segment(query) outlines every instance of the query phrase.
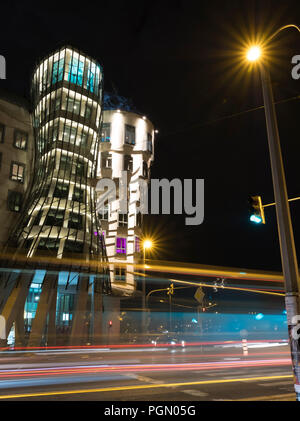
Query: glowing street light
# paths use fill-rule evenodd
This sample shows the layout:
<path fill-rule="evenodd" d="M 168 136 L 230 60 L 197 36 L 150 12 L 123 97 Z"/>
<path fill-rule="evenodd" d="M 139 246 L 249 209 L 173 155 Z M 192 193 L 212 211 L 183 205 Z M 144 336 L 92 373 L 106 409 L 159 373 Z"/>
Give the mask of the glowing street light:
<path fill-rule="evenodd" d="M 143 332 L 146 333 L 146 280 L 144 275 L 143 279 L 142 290 L 142 303 L 143 307 L 142 320 L 142 324 Z M 153 247 L 153 241 L 149 238 L 145 238 L 142 243 L 143 253 L 143 258 L 144 268 L 146 268 L 145 262 L 146 258 L 146 250 L 151 250 Z"/>
<path fill-rule="evenodd" d="M 261 56 L 261 48 L 258 46 L 251 46 L 248 51 L 246 56 L 248 60 L 253 62 L 258 60 Z"/>

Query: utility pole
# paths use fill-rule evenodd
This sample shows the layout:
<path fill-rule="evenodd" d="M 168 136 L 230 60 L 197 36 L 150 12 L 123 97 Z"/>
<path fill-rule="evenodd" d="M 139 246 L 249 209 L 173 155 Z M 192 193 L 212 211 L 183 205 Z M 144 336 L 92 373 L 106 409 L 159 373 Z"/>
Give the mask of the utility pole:
<path fill-rule="evenodd" d="M 299 280 L 298 265 L 288 199 L 284 169 L 281 150 L 280 141 L 273 95 L 270 76 L 268 69 L 260 62 L 260 69 L 262 84 L 269 149 L 272 173 L 273 184 L 276 207 L 277 222 L 279 235 L 282 265 L 286 291 L 285 300 L 292 361 L 296 396 L 298 401 L 300 401 L 300 352 L 298 340 L 293 337 L 293 330 L 297 323 L 297 316 L 300 317 L 299 294 Z"/>

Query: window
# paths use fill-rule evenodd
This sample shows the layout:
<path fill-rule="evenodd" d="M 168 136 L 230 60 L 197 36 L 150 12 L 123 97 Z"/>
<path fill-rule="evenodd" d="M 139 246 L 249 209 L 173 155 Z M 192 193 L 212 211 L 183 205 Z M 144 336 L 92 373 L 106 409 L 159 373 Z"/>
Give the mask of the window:
<path fill-rule="evenodd" d="M 83 61 L 79 61 L 76 58 L 72 57 L 70 61 L 69 68 L 69 81 L 80 86 L 82 86 L 83 78 L 84 62 Z"/>
<path fill-rule="evenodd" d="M 147 179 L 148 175 L 148 166 L 146 162 L 143 162 L 143 177 L 146 177 Z"/>
<path fill-rule="evenodd" d="M 90 119 L 92 114 L 92 106 L 88 104 L 86 104 L 85 111 L 85 117 L 86 119 Z"/>
<path fill-rule="evenodd" d="M 126 238 L 117 237 L 116 240 L 116 253 L 119 254 L 126 254 Z"/>
<path fill-rule="evenodd" d="M 139 237 L 135 237 L 135 252 L 140 253 L 141 249 L 140 251 L 140 239 Z"/>
<path fill-rule="evenodd" d="M 69 97 L 67 100 L 67 111 L 68 111 L 75 114 L 79 114 L 80 110 L 80 101 Z"/>
<path fill-rule="evenodd" d="M 112 168 L 112 156 L 107 152 L 103 152 L 102 155 L 102 167 L 105 168 Z"/>
<path fill-rule="evenodd" d="M 13 142 L 14 147 L 15 147 L 22 150 L 26 150 L 27 147 L 28 135 L 27 133 L 16 130 L 14 132 L 14 144 Z"/>
<path fill-rule="evenodd" d="M 125 155 L 124 158 L 124 171 L 127 171 L 132 172 L 133 168 L 133 160 L 132 156 L 129 155 Z"/>
<path fill-rule="evenodd" d="M 82 216 L 77 213 L 75 213 L 71 212 L 69 215 L 68 227 L 80 230 L 82 229 Z"/>
<path fill-rule="evenodd" d="M 63 58 L 59 60 L 58 60 L 53 63 L 52 80 L 52 84 L 54 84 L 62 80 L 63 78 L 64 62 L 64 58 Z"/>
<path fill-rule="evenodd" d="M 126 270 L 125 268 L 117 267 L 115 269 L 115 281 L 118 282 L 125 282 L 126 280 Z"/>
<path fill-rule="evenodd" d="M 65 126 L 64 129 L 63 135 L 64 135 L 63 139 L 65 142 L 69 142 L 73 144 L 75 143 L 76 133 L 77 135 L 77 129 L 74 127 L 69 126 Z"/>
<path fill-rule="evenodd" d="M 83 252 L 83 244 L 82 242 L 78 242 L 70 240 L 66 240 L 65 243 L 64 247 L 64 251 L 70 252 L 81 253 Z"/>
<path fill-rule="evenodd" d="M 119 226 L 122 227 L 127 227 L 128 223 L 128 216 L 127 214 L 119 213 Z"/>
<path fill-rule="evenodd" d="M 15 212 L 20 212 L 21 208 L 23 195 L 19 192 L 11 191 L 9 189 L 7 199 L 8 210 Z"/>
<path fill-rule="evenodd" d="M 85 175 L 87 171 L 87 166 L 85 162 L 82 162 L 78 160 L 76 163 L 76 176 L 80 177 L 85 176 Z"/>
<path fill-rule="evenodd" d="M 125 124 L 125 143 L 128 144 L 135 145 L 135 127 L 130 125 Z"/>
<path fill-rule="evenodd" d="M 110 142 L 110 137 L 111 123 L 103 123 L 102 127 L 101 136 L 101 142 Z"/>
<path fill-rule="evenodd" d="M 37 249 L 42 250 L 58 250 L 59 246 L 59 239 L 45 238 L 41 238 L 38 245 Z"/>
<path fill-rule="evenodd" d="M 138 227 L 141 227 L 142 223 L 142 216 L 141 212 L 140 212 L 136 214 L 136 223 Z"/>
<path fill-rule="evenodd" d="M 98 65 L 96 70 L 96 64 L 91 62 L 87 73 L 87 90 L 89 90 L 91 92 L 97 91 L 99 82 L 99 73 L 100 69 Z"/>
<path fill-rule="evenodd" d="M 51 209 L 49 210 L 44 222 L 44 225 L 51 226 L 58 226 L 62 227 L 63 226 L 64 218 L 64 210 Z"/>
<path fill-rule="evenodd" d="M 147 151 L 151 152 L 152 154 L 152 135 L 149 133 L 147 133 Z"/>
<path fill-rule="evenodd" d="M 10 179 L 14 181 L 16 181 L 22 183 L 24 182 L 25 170 L 25 164 L 20 163 L 16 162 L 13 161 L 11 164 L 10 175 Z"/>
<path fill-rule="evenodd" d="M 82 203 L 84 202 L 84 190 L 80 188 L 76 187 L 74 187 L 73 195 L 72 200 Z"/>
<path fill-rule="evenodd" d="M 2 124 L 0 124 L 0 143 L 3 143 L 4 141 L 5 130 L 5 126 Z"/>
<path fill-rule="evenodd" d="M 39 225 L 42 215 L 42 211 L 41 210 L 33 217 L 33 221 L 32 225 Z"/>
<path fill-rule="evenodd" d="M 60 170 L 66 172 L 70 172 L 72 165 L 72 157 L 64 154 L 62 154 L 60 160 Z"/>
<path fill-rule="evenodd" d="M 68 184 L 58 183 L 57 183 L 55 187 L 54 193 L 53 195 L 54 197 L 63 198 L 68 198 L 69 186 Z"/>
<path fill-rule="evenodd" d="M 51 99 L 51 105 L 50 103 L 51 113 L 52 113 L 60 109 L 61 102 L 61 98 L 59 95 L 59 97 Z"/>
<path fill-rule="evenodd" d="M 109 218 L 109 207 L 110 206 L 106 205 L 100 209 L 98 213 L 98 217 L 102 220 L 108 220 Z"/>

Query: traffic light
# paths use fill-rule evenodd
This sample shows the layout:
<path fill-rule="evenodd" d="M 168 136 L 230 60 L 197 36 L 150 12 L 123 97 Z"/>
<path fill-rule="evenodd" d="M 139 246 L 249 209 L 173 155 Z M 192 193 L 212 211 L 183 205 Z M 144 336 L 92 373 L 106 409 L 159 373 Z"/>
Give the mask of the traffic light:
<path fill-rule="evenodd" d="M 109 327 L 112 327 L 112 320 L 110 320 L 109 323 Z"/>
<path fill-rule="evenodd" d="M 249 196 L 248 202 L 249 202 L 250 217 L 250 221 L 258 224 L 261 223 L 265 224 L 264 207 L 263 209 L 262 201 L 260 196 Z"/>

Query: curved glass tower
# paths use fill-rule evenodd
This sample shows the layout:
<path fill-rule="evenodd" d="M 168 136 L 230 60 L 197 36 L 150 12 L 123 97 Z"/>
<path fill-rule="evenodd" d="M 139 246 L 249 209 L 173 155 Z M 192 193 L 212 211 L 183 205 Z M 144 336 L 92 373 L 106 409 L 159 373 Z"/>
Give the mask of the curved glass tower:
<path fill-rule="evenodd" d="M 33 346 L 58 342 L 59 337 L 71 344 L 99 343 L 103 338 L 102 317 L 102 294 L 110 294 L 110 279 L 104 242 L 99 220 L 96 216 L 96 204 L 95 189 L 102 111 L 103 70 L 99 63 L 71 47 L 64 47 L 42 60 L 35 68 L 32 81 L 33 123 L 35 142 L 35 157 L 34 174 L 25 205 L 8 244 L 13 250 L 14 269 L 8 269 L 8 278 L 2 280 L 0 286 L 8 297 L 0 300 L 0 310 L 7 321 L 7 335 L 14 325 L 18 342 Z M 32 295 L 36 301 L 31 303 Z"/>
<path fill-rule="evenodd" d="M 102 112 L 102 66 L 92 59 L 73 49 L 66 47 L 45 58 L 36 68 L 33 75 L 32 92 L 34 110 L 33 119 L 36 147 L 35 172 L 29 203 L 23 213 L 23 220 L 14 236 L 19 252 L 24 250 L 28 257 L 45 254 L 60 259 L 74 253 L 79 254 L 85 259 L 98 258 L 103 254 L 102 236 L 95 214 L 95 199 L 93 181 L 96 171 L 99 135 Z"/>

